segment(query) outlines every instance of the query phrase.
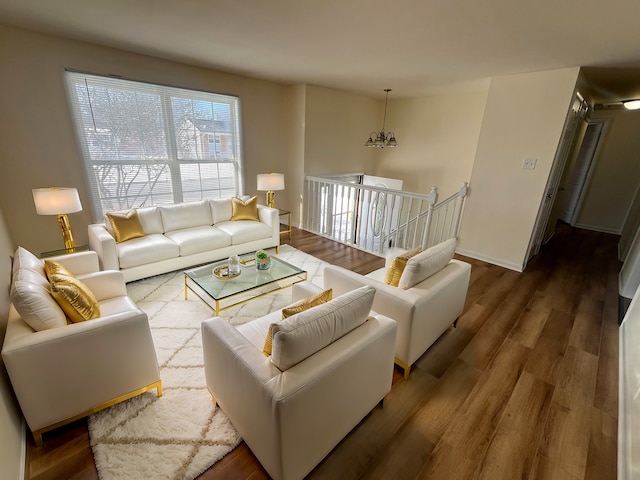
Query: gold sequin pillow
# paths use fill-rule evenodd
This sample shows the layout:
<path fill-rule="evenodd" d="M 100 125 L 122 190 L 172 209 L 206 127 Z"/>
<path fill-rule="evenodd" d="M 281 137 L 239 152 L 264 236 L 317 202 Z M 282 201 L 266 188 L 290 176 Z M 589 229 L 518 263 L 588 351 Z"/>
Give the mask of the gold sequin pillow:
<path fill-rule="evenodd" d="M 408 251 L 394 258 L 391 262 L 385 273 L 384 282 L 392 286 L 397 287 L 399 284 L 400 279 L 408 261 L 412 257 L 420 253 L 421 249 L 419 248 L 414 250 Z"/>
<path fill-rule="evenodd" d="M 51 277 L 54 275 L 62 275 L 73 276 L 73 273 L 60 263 L 55 261 L 49 260 L 45 260 L 44 263 L 45 273 L 48 280 L 51 281 Z"/>
<path fill-rule="evenodd" d="M 295 303 L 282 309 L 282 318 L 285 319 L 293 315 L 309 309 L 315 306 L 317 306 L 332 300 L 332 289 L 329 289 Z M 264 344 L 263 352 L 266 356 L 270 356 L 272 351 L 272 330 L 270 325 Z"/>
<path fill-rule="evenodd" d="M 259 221 L 258 211 L 257 204 L 257 196 L 253 196 L 248 200 L 246 202 L 236 197 L 232 198 L 232 216 L 231 220 L 235 221 L 238 220 L 250 220 Z"/>
<path fill-rule="evenodd" d="M 115 237 L 116 243 L 120 243 L 130 239 L 146 236 L 142 226 L 136 209 L 132 209 L 127 212 L 116 212 L 106 213 L 106 216 L 112 228 Z"/>
<path fill-rule="evenodd" d="M 56 274 L 51 276 L 51 291 L 52 295 L 65 314 L 71 321 L 75 323 L 98 318 L 100 315 L 100 310 L 98 302 L 95 296 L 85 284 L 73 276 L 67 275 Z"/>

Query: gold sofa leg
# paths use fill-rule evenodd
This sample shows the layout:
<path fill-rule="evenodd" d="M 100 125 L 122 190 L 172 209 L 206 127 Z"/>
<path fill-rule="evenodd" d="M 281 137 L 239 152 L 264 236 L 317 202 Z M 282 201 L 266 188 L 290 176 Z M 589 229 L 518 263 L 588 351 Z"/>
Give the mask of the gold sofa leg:
<path fill-rule="evenodd" d="M 407 365 L 406 363 L 402 361 L 397 358 L 395 358 L 395 363 L 404 370 L 404 374 L 403 376 L 406 381 L 409 377 L 410 372 L 411 368 L 411 365 Z"/>

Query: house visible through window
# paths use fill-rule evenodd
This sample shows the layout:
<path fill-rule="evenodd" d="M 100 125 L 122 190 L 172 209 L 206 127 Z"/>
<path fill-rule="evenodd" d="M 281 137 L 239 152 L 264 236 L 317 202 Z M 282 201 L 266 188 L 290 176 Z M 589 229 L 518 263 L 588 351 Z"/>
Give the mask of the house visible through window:
<path fill-rule="evenodd" d="M 69 100 L 92 189 L 98 219 L 107 211 L 152 205 L 167 204 L 210 198 L 220 198 L 242 194 L 242 162 L 240 134 L 239 101 L 237 97 L 176 88 L 66 71 Z"/>

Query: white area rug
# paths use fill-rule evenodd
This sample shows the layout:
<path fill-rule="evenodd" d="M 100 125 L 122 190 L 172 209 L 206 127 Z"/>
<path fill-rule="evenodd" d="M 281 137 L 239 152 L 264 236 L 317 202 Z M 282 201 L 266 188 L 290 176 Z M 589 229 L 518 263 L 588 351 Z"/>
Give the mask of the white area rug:
<path fill-rule="evenodd" d="M 96 464 L 101 480 L 129 479 L 194 479 L 238 445 L 242 439 L 220 408 L 215 410 L 205 383 L 200 326 L 202 321 L 213 316 L 213 311 L 192 293 L 184 301 L 184 276 L 182 272 L 173 272 L 127 284 L 128 293 L 148 315 L 157 354 L 163 386 L 163 396 L 158 398 L 154 390 L 89 416 L 89 434 Z M 291 303 L 291 287 L 221 312 L 222 317 L 237 325 L 260 317 Z M 307 271 L 309 280 L 321 286 L 322 268 L 326 263 L 284 244 L 277 256 Z"/>

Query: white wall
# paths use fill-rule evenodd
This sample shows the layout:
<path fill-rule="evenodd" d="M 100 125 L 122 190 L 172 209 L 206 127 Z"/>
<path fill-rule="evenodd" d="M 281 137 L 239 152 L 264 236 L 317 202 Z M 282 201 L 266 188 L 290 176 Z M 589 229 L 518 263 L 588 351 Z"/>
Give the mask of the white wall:
<path fill-rule="evenodd" d="M 565 69 L 492 78 L 470 183 L 470 195 L 465 207 L 460 238 L 459 251 L 464 254 L 489 261 L 516 270 L 522 270 L 527 254 L 527 250 L 568 109 L 572 99 L 579 68 Z M 537 158 L 536 170 L 522 170 L 523 158 Z"/>
<path fill-rule="evenodd" d="M 608 123 L 602 146 L 599 152 L 580 212 L 576 220 L 576 226 L 611 233 L 621 233 L 639 183 L 640 175 L 640 111 L 615 110 L 613 111 L 594 111 L 591 119 L 607 119 Z"/>
<path fill-rule="evenodd" d="M 14 396 L 13 391 L 1 358 L 0 359 L 0 446 L 0 479 L 16 479 L 23 478 L 23 470 L 25 449 L 22 416 Z M 13 247 L 3 217 L 2 210 L 0 210 L 0 345 L 4 342 L 9 305 L 9 295 L 11 264 L 11 257 L 13 253 Z"/>
<path fill-rule="evenodd" d="M 395 133 L 399 144 L 397 148 L 377 150 L 375 175 L 404 179 L 404 190 L 418 193 L 428 194 L 433 186 L 437 186 L 442 199 L 458 190 L 463 182 L 470 179 L 488 93 L 488 81 L 484 89 L 479 91 L 407 99 L 389 100 L 386 127 Z"/>

